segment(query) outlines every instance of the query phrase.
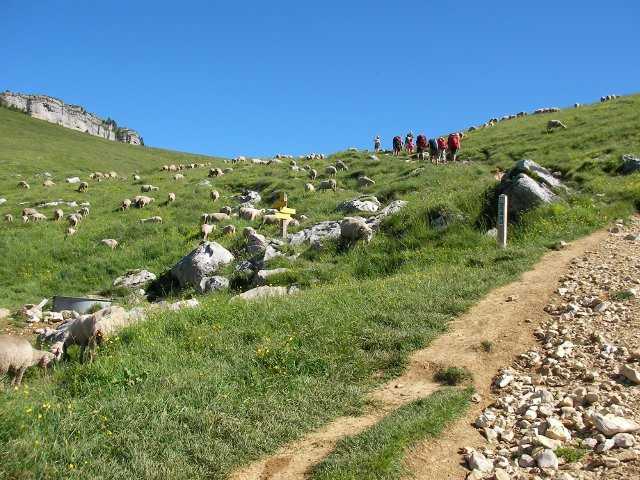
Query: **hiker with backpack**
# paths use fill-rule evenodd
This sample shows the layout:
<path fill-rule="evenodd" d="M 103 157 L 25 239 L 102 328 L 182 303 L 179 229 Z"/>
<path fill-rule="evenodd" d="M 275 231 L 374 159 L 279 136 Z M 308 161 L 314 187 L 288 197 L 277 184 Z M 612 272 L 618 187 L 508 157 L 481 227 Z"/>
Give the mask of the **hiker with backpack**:
<path fill-rule="evenodd" d="M 393 137 L 393 155 L 395 156 L 399 156 L 403 148 L 402 139 L 400 136 L 397 136 Z"/>
<path fill-rule="evenodd" d="M 417 135 L 416 144 L 416 149 L 418 156 L 419 159 L 425 160 L 428 148 L 428 144 L 426 136 L 422 134 Z"/>
<path fill-rule="evenodd" d="M 436 138 L 431 138 L 428 143 L 429 143 L 429 148 L 431 160 L 432 164 L 438 164 L 438 143 Z"/>
<path fill-rule="evenodd" d="M 438 153 L 438 162 L 445 163 L 446 163 L 446 158 L 447 142 L 444 137 L 440 137 L 437 139 Z"/>
<path fill-rule="evenodd" d="M 449 151 L 450 157 L 452 162 L 455 162 L 457 160 L 457 156 L 460 148 L 460 133 L 453 133 L 448 136 L 447 144 Z"/>

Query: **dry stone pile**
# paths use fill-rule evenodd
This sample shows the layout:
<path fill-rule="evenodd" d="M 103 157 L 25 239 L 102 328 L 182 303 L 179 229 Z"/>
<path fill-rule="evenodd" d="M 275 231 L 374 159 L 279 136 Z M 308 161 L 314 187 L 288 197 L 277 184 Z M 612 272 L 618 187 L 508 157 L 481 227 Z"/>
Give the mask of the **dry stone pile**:
<path fill-rule="evenodd" d="M 609 237 L 597 249 L 573 260 L 568 273 L 562 278 L 552 301 L 544 308 L 550 317 L 535 331 L 540 346 L 520 355 L 513 365 L 500 371 L 493 383 L 495 400 L 474 422 L 489 444 L 483 449 L 463 448 L 465 462 L 471 471 L 468 478 L 564 479 L 623 479 L 640 478 L 640 332 L 640 265 L 638 236 L 640 221 L 636 217 L 627 226 L 620 223 L 610 229 Z"/>

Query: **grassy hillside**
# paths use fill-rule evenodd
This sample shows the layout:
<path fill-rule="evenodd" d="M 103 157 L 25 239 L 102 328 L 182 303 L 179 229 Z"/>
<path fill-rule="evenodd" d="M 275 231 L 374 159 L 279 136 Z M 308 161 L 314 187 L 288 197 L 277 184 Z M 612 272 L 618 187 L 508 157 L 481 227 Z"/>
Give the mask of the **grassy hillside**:
<path fill-rule="evenodd" d="M 364 191 L 383 201 L 404 198 L 410 206 L 386 222 L 371 244 L 345 249 L 329 241 L 321 251 L 298 246 L 299 260 L 285 263 L 291 272 L 273 280 L 280 284 L 298 283 L 304 292 L 292 298 L 250 305 L 228 304 L 229 293 L 202 296 L 202 308 L 180 313 L 161 313 L 126 331 L 100 351 L 96 363 L 81 366 L 76 360 L 59 365 L 47 376 L 32 371 L 24 381 L 30 387 L 0 395 L 0 478 L 223 478 L 228 471 L 339 415 L 362 410 L 367 389 L 402 370 L 408 354 L 444 331 L 448 322 L 489 290 L 512 279 L 530 266 L 554 241 L 573 239 L 635 210 L 640 197 L 640 175 L 621 177 L 614 172 L 622 153 L 640 152 L 640 97 L 636 96 L 552 115 L 570 128 L 546 134 L 547 115 L 516 119 L 468 135 L 463 143 L 465 164 L 434 166 L 382 155 L 380 163 L 369 162 L 367 153 L 341 152 L 324 161 L 309 162 L 319 171 L 340 157 L 350 166 L 338 175 L 339 192 L 304 193 L 305 175 L 290 171 L 287 165 L 233 165 L 234 171 L 212 182 L 224 197 L 214 206 L 207 197 L 209 189 L 197 187 L 207 170 L 188 170 L 180 183 L 157 169 L 163 163 L 204 161 L 225 167 L 221 159 L 192 159 L 186 155 L 107 142 L 27 118 L 19 113 L 0 109 L 0 194 L 9 200 L 0 210 L 18 215 L 21 202 L 60 199 L 92 202 L 92 212 L 75 237 L 64 239 L 64 227 L 54 223 L 1 225 L 0 247 L 6 253 L 0 266 L 0 306 L 12 306 L 56 293 L 109 292 L 113 278 L 130 268 L 145 267 L 159 274 L 198 244 L 199 214 L 236 203 L 230 197 L 244 188 L 258 189 L 267 201 L 276 190 L 287 190 L 291 206 L 310 217 L 308 224 L 340 216 L 335 205 L 360 193 L 356 179 L 363 172 L 378 182 Z M 510 248 L 501 252 L 477 225 L 484 192 L 494 184 L 493 171 L 507 168 L 524 156 L 562 173 L 574 192 L 565 202 L 531 212 L 511 229 Z M 146 211 L 113 212 L 121 200 L 138 194 L 139 186 L 130 181 L 133 171 L 160 188 L 160 201 L 172 190 L 179 199 L 168 206 L 159 201 Z M 75 174 L 85 177 L 93 170 L 115 170 L 128 180 L 91 182 L 87 194 L 75 193 L 63 178 Z M 444 209 L 460 212 L 464 219 L 439 232 L 428 223 L 433 211 Z M 242 257 L 242 239 L 222 236 L 218 241 Z M 42 171 L 51 172 L 58 184 L 49 190 L 40 186 Z M 138 218 L 160 214 L 166 221 L 161 225 L 140 225 Z M 107 237 L 119 239 L 122 246 L 113 252 L 97 243 Z M 16 185 L 21 178 L 32 184 L 32 190 L 17 190 Z M 274 227 L 259 229 L 272 236 Z M 440 411 L 455 411 L 444 404 Z M 248 222 L 232 221 L 240 228 Z M 432 423 L 416 414 L 426 426 Z"/>

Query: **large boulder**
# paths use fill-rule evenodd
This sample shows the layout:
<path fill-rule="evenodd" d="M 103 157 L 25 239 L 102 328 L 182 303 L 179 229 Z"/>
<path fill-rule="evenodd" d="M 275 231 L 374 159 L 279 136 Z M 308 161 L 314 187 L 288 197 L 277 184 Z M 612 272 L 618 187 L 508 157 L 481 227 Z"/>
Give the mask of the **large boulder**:
<path fill-rule="evenodd" d="M 245 204 L 249 203 L 252 204 L 256 204 L 261 201 L 261 197 L 259 193 L 255 191 L 248 190 L 239 195 L 237 195 L 236 198 L 241 204 Z"/>
<path fill-rule="evenodd" d="M 288 238 L 291 245 L 300 245 L 306 242 L 313 244 L 325 239 L 336 239 L 340 237 L 340 225 L 339 221 L 325 221 L 316 224 L 308 228 L 289 235 Z"/>
<path fill-rule="evenodd" d="M 234 255 L 216 242 L 204 242 L 191 252 L 180 260 L 171 270 L 171 274 L 178 282 L 181 287 L 191 286 L 200 291 L 204 291 L 208 281 L 221 267 L 230 263 L 234 260 Z"/>
<path fill-rule="evenodd" d="M 498 186 L 488 200 L 487 213 L 491 219 L 495 219 L 497 208 L 497 202 L 499 195 L 504 194 L 508 196 L 508 213 L 512 219 L 517 219 L 521 213 L 541 205 L 553 203 L 560 200 L 558 193 L 566 191 L 566 187 L 545 168 L 530 160 L 520 160 L 514 167 L 504 174 Z"/>
<path fill-rule="evenodd" d="M 631 174 L 635 172 L 640 172 L 640 158 L 629 154 L 627 154 L 622 156 L 622 164 L 619 170 L 621 174 L 626 175 Z"/>
<path fill-rule="evenodd" d="M 380 207 L 380 203 L 375 196 L 362 196 L 357 198 L 343 202 L 338 206 L 338 210 L 343 211 L 347 213 L 357 213 L 361 212 L 370 213 L 374 213 L 378 211 Z"/>
<path fill-rule="evenodd" d="M 269 298 L 282 297 L 293 294 L 298 292 L 298 288 L 294 286 L 289 287 L 277 286 L 261 286 L 249 290 L 241 294 L 232 297 L 230 301 L 234 302 L 243 300 L 246 301 L 260 300 Z"/>

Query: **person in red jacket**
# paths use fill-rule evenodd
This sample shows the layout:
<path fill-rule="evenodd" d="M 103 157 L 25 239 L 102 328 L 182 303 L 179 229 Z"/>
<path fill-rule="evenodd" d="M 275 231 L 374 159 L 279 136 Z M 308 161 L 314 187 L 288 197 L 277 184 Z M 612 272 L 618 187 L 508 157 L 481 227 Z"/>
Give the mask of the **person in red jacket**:
<path fill-rule="evenodd" d="M 439 137 L 437 141 L 438 151 L 437 162 L 439 163 L 440 162 L 445 163 L 446 161 L 446 157 L 447 143 L 444 137 Z"/>
<path fill-rule="evenodd" d="M 460 134 L 456 133 L 451 133 L 448 137 L 447 143 L 451 160 L 454 162 L 457 160 L 457 156 L 459 152 L 460 148 Z"/>
<path fill-rule="evenodd" d="M 422 134 L 419 134 L 416 139 L 416 149 L 418 156 L 419 159 L 425 160 L 428 149 L 428 142 L 426 136 Z"/>
<path fill-rule="evenodd" d="M 395 156 L 399 156 L 403 147 L 402 140 L 403 139 L 399 136 L 395 136 L 394 138 L 393 136 L 393 155 Z"/>

